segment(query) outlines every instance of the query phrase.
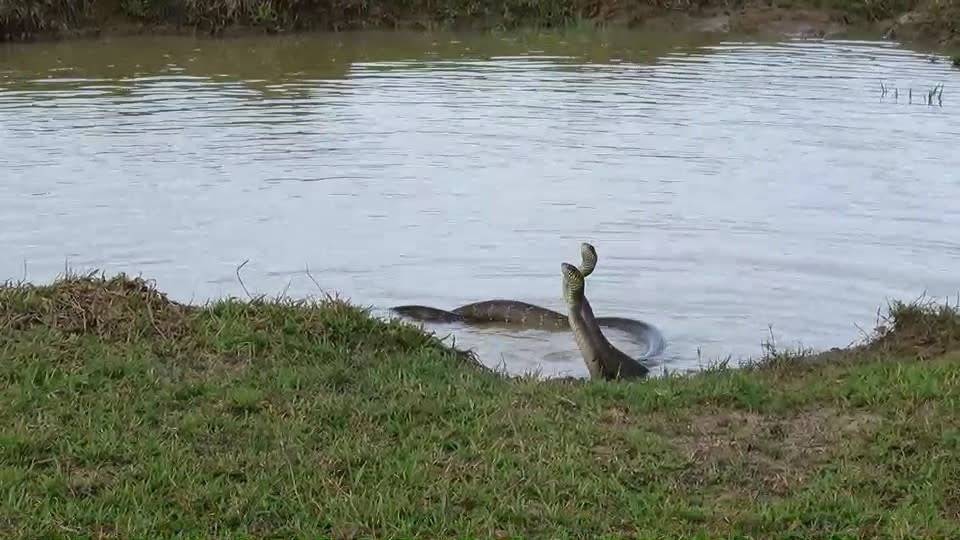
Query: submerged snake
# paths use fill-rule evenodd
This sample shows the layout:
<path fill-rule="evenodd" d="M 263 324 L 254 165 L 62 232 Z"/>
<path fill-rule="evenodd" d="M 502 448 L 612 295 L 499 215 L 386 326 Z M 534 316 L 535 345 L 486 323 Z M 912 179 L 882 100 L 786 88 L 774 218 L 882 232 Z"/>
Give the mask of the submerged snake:
<path fill-rule="evenodd" d="M 567 315 L 536 305 L 516 300 L 494 299 L 467 304 L 450 311 L 419 305 L 404 305 L 391 308 L 395 313 L 420 321 L 446 323 L 460 322 L 467 323 L 497 323 L 526 328 L 561 331 L 571 327 Z M 594 319 L 595 323 L 605 327 L 618 329 L 631 335 L 637 342 L 646 346 L 643 357 L 650 357 L 660 354 L 666 346 L 664 337 L 654 326 L 642 321 L 621 317 L 600 317 Z M 599 259 L 596 250 L 591 244 L 585 242 L 580 245 L 582 262 L 578 273 L 582 279 L 593 272 Z"/>
<path fill-rule="evenodd" d="M 647 368 L 611 344 L 602 333 L 584 292 L 585 286 L 584 275 L 574 266 L 568 263 L 561 263 L 563 279 L 563 295 L 568 307 L 568 323 L 592 378 L 609 380 L 627 378 L 643 378 L 650 372 Z"/>

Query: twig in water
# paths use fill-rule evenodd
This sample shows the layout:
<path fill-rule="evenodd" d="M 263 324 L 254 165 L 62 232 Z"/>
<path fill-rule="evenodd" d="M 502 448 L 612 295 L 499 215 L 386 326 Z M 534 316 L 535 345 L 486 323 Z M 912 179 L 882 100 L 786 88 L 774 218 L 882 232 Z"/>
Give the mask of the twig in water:
<path fill-rule="evenodd" d="M 314 277 L 310 271 L 308 263 L 305 266 L 305 272 L 308 277 L 314 284 L 324 297 L 328 300 L 332 299 L 331 295 L 325 291 Z"/>
<path fill-rule="evenodd" d="M 777 351 L 776 344 L 776 339 L 772 329 L 772 323 L 768 323 L 768 333 L 769 337 L 766 341 L 762 341 L 761 344 L 762 349 L 767 356 L 771 357 L 775 356 Z"/>
<path fill-rule="evenodd" d="M 305 264 L 305 273 L 308 277 L 315 285 L 317 289 L 323 292 L 322 288 L 314 277 L 313 277 L 308 264 Z"/>
<path fill-rule="evenodd" d="M 245 285 L 240 275 L 240 270 L 250 261 L 247 259 L 236 268 L 235 273 L 238 280 L 243 290 L 249 299 L 252 299 L 252 297 Z"/>

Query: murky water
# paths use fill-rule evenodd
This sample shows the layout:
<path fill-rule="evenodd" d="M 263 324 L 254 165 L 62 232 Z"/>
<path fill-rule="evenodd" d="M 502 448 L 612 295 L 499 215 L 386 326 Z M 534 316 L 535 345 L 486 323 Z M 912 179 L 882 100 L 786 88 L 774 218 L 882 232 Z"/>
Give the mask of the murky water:
<path fill-rule="evenodd" d="M 177 299 L 197 301 L 243 293 L 234 271 L 247 258 L 241 275 L 251 293 L 313 295 L 319 286 L 379 310 L 412 302 L 447 308 L 487 298 L 515 298 L 562 310 L 559 263 L 578 263 L 580 241 L 592 241 L 601 255 L 597 271 L 587 282 L 596 314 L 636 317 L 658 325 L 670 342 L 660 364 L 673 369 L 697 368 L 699 346 L 703 359 L 757 356 L 771 324 L 781 346 L 844 347 L 874 325 L 877 309 L 890 298 L 956 294 L 960 284 L 955 271 L 960 255 L 960 155 L 955 152 L 960 115 L 960 72 L 891 43 L 850 41 L 753 42 L 621 33 L 588 34 L 428 35 L 372 34 L 231 40 L 141 39 L 6 46 L 0 50 L 0 278 L 48 281 L 65 269 L 140 272 Z M 586 375 L 569 333 L 516 332 L 435 326 L 507 370 Z M 944 83 L 942 104 L 921 105 L 930 87 Z M 611 339 L 632 353 L 629 341 L 611 332 Z"/>

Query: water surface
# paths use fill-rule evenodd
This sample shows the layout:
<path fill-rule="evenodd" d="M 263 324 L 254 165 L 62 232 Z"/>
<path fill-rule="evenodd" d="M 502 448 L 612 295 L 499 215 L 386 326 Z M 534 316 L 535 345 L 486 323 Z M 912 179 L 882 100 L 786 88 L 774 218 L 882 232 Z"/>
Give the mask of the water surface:
<path fill-rule="evenodd" d="M 143 274 L 176 299 L 195 302 L 244 293 L 234 273 L 242 261 L 244 283 L 253 294 L 318 295 L 318 285 L 383 313 L 391 305 L 416 303 L 448 308 L 487 298 L 515 298 L 563 311 L 559 262 L 578 263 L 580 241 L 594 242 L 601 257 L 587 290 L 597 314 L 636 317 L 657 325 L 670 341 L 660 366 L 693 370 L 701 359 L 757 356 L 771 324 L 781 346 L 845 347 L 874 325 L 877 309 L 889 298 L 956 295 L 960 221 L 960 158 L 953 143 L 960 132 L 960 73 L 888 41 L 772 41 L 631 33 L 528 33 L 476 35 L 368 33 L 255 39 L 138 38 L 0 47 L 0 279 L 50 280 L 68 267 Z M 570 335 L 454 327 L 431 327 L 515 373 L 539 368 L 544 374 L 587 374 Z M 928 88 L 944 83 L 942 106 L 920 104 Z M 637 350 L 620 334 L 610 338 L 630 352 Z M 880 82 L 901 92 L 881 96 Z"/>

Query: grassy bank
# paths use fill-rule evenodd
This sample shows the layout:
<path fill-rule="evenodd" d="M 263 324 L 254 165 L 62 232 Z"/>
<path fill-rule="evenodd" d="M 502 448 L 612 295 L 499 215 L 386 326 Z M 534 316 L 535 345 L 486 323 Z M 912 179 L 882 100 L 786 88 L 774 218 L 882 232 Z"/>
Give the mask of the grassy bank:
<path fill-rule="evenodd" d="M 0 0 L 0 37 L 7 40 L 99 34 L 120 29 L 125 33 L 138 32 L 202 31 L 215 34 L 228 30 L 242 29 L 271 32 L 314 30 L 345 30 L 367 28 L 508 28 L 524 26 L 556 27 L 574 24 L 602 24 L 639 25 L 652 18 L 684 16 L 730 16 L 733 28 L 741 24 L 762 29 L 767 22 L 776 27 L 791 13 L 801 14 L 800 18 L 820 24 L 866 25 L 884 22 L 887 29 L 906 13 L 909 19 L 899 24 L 909 36 L 950 40 L 960 31 L 960 0 L 742 0 L 731 2 L 724 0 L 632 0 L 624 2 L 615 0 L 410 0 L 399 2 L 356 0 Z"/>
<path fill-rule="evenodd" d="M 529 538 L 638 535 L 648 537 L 753 535 L 766 537 L 852 535 L 898 538 L 960 536 L 960 319 L 954 309 L 895 304 L 887 329 L 867 346 L 811 359 L 778 354 L 751 368 L 629 383 L 514 380 L 483 370 L 410 325 L 382 322 L 343 302 L 224 301 L 202 307 L 176 305 L 141 280 L 86 278 L 62 280 L 49 286 L 7 285 L 0 292 L 0 536 L 11 538 L 297 537 L 511 536 Z"/>

